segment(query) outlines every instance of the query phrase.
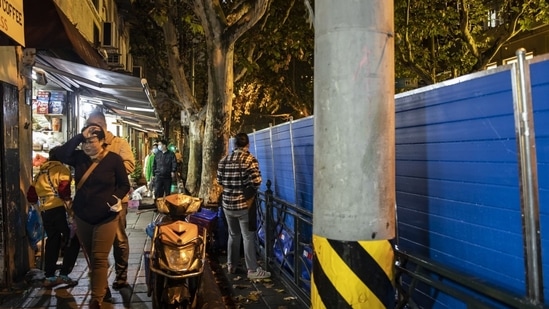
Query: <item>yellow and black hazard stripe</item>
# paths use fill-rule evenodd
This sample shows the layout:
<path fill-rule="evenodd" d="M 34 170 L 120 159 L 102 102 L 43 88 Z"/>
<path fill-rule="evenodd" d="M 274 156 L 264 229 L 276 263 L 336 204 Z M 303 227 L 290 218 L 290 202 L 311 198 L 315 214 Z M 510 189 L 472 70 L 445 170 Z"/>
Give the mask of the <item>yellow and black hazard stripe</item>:
<path fill-rule="evenodd" d="M 315 255 L 313 262 L 313 271 L 311 293 L 312 308 L 367 308 L 371 309 L 382 308 L 390 308 L 394 303 L 394 254 L 392 246 L 389 240 L 364 241 L 344 241 L 330 240 L 313 234 L 313 244 Z"/>

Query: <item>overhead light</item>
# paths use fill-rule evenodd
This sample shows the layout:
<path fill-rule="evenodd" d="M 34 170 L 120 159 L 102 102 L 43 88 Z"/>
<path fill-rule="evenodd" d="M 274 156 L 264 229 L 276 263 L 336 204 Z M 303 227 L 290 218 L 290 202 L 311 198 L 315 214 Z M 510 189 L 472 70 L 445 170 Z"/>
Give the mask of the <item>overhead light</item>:
<path fill-rule="evenodd" d="M 104 58 L 102 59 L 107 60 L 108 58 L 108 54 L 105 48 L 98 48 L 98 49 L 99 54 Z"/>
<path fill-rule="evenodd" d="M 143 126 L 139 124 L 134 122 L 124 121 L 126 120 L 122 120 L 120 121 L 129 125 L 139 127 L 141 128 Z"/>
<path fill-rule="evenodd" d="M 37 68 L 33 68 L 32 73 L 32 78 L 37 84 L 42 85 L 46 85 L 48 82 L 46 77 L 46 73 L 44 70 Z"/>
<path fill-rule="evenodd" d="M 127 105 L 126 110 L 131 111 L 135 111 L 148 112 L 152 112 L 153 114 L 154 110 L 153 108 L 146 108 L 136 107 L 128 106 Z"/>
<path fill-rule="evenodd" d="M 144 129 L 135 127 L 134 126 L 133 130 L 140 131 L 146 133 L 148 133 L 148 131 Z"/>
<path fill-rule="evenodd" d="M 96 105 L 102 105 L 102 101 L 91 98 L 83 97 L 82 96 L 81 103 L 84 103 Z"/>

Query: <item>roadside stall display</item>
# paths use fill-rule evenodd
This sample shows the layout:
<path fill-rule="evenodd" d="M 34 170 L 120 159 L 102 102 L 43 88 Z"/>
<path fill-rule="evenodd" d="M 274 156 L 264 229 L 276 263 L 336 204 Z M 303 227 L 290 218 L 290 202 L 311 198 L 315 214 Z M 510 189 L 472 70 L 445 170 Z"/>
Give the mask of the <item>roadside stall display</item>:
<path fill-rule="evenodd" d="M 64 131 L 67 128 L 62 124 L 66 123 L 66 98 L 67 96 L 65 91 L 49 90 L 35 90 L 33 94 L 32 107 L 32 115 L 33 171 L 36 172 L 41 161 L 48 158 L 48 150 L 64 143 L 66 139 Z"/>

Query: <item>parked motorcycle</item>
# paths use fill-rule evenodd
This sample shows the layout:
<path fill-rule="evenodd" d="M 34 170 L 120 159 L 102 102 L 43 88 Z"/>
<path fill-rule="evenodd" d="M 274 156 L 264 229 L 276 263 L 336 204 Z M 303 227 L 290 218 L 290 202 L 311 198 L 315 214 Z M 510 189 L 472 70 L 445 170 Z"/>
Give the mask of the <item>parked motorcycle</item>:
<path fill-rule="evenodd" d="M 153 220 L 154 226 L 147 268 L 147 277 L 148 295 L 152 297 L 153 309 L 178 308 L 195 308 L 197 304 L 197 293 L 200 286 L 204 267 L 206 251 L 206 230 L 199 234 L 199 227 L 195 224 L 186 221 L 187 216 L 196 212 L 200 209 L 202 203 L 201 199 L 179 193 L 167 196 L 156 200 L 158 213 Z"/>

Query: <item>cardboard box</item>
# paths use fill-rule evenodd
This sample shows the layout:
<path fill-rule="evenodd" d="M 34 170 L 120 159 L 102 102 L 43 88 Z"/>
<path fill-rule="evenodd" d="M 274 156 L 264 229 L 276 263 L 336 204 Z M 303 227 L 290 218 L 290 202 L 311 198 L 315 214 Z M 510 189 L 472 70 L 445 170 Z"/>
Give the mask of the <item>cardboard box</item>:
<path fill-rule="evenodd" d="M 131 209 L 138 209 L 140 204 L 140 200 L 129 200 L 128 203 L 128 208 Z"/>
<path fill-rule="evenodd" d="M 48 102 L 39 101 L 38 99 L 37 104 L 36 113 L 39 114 L 48 114 Z"/>

